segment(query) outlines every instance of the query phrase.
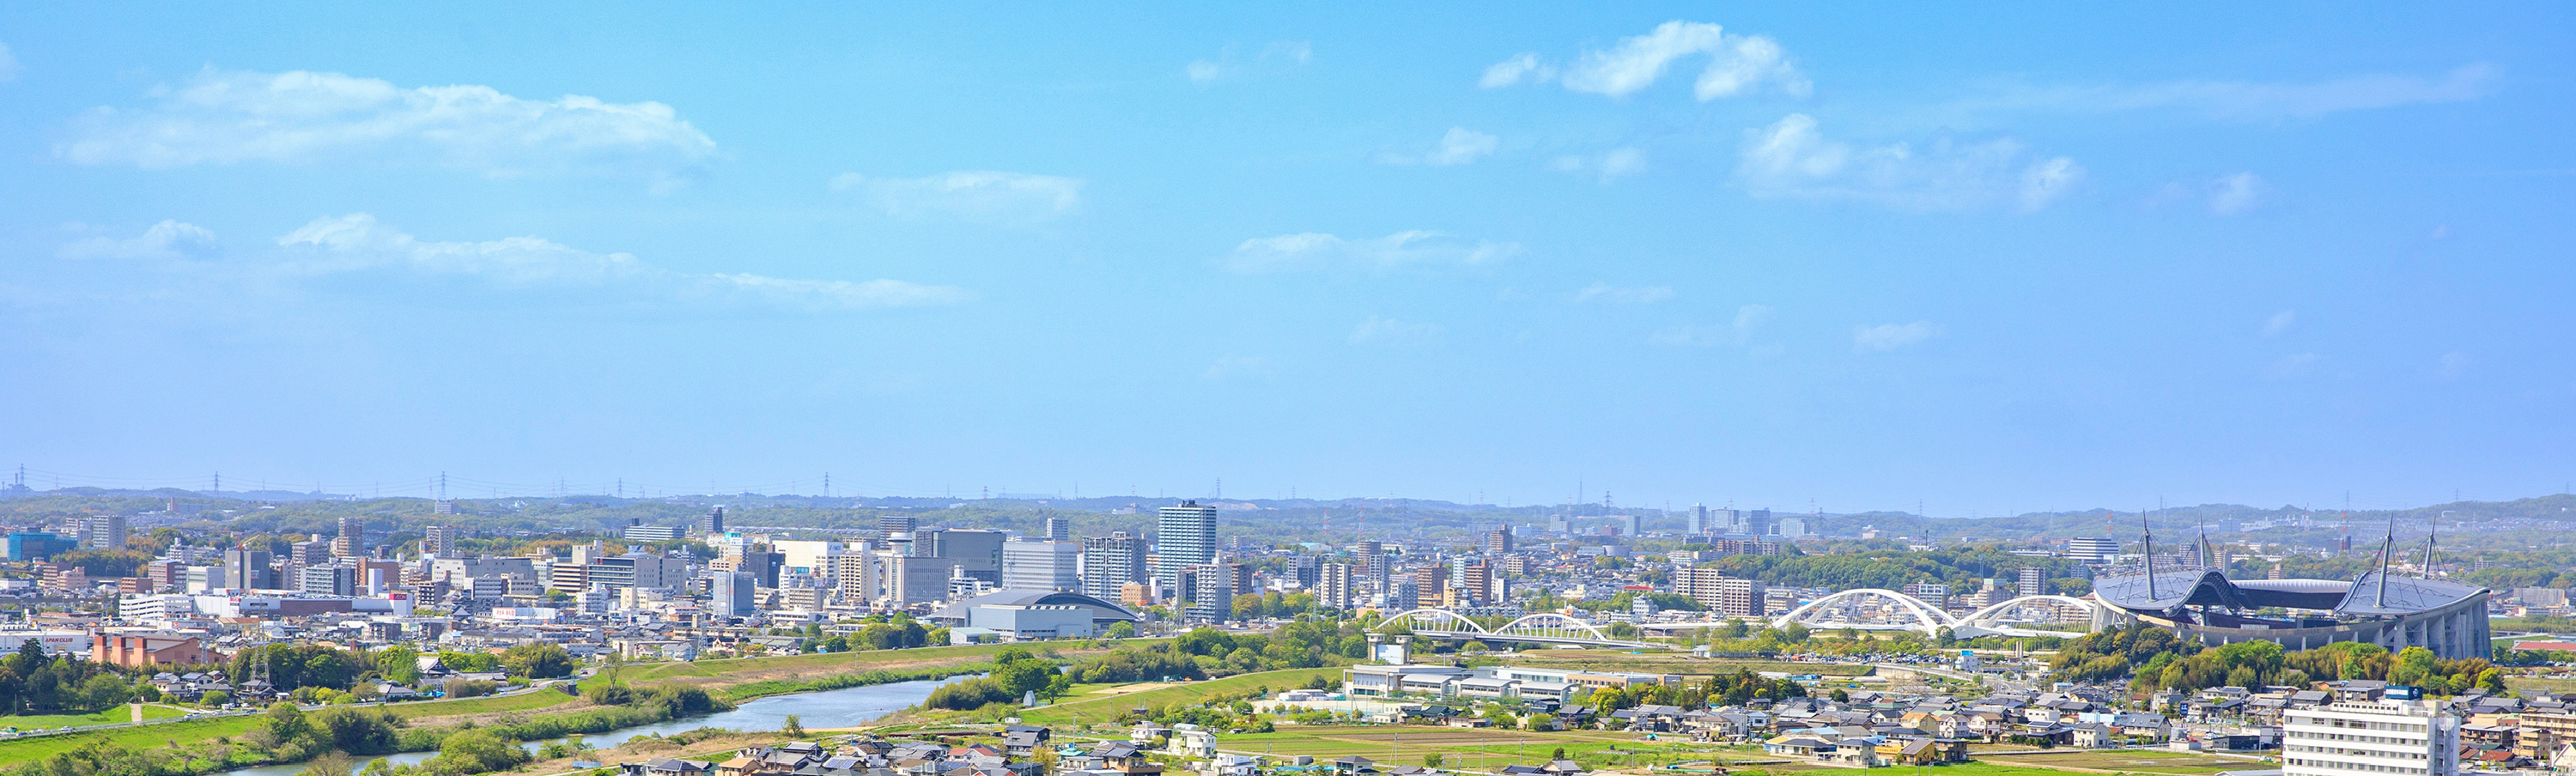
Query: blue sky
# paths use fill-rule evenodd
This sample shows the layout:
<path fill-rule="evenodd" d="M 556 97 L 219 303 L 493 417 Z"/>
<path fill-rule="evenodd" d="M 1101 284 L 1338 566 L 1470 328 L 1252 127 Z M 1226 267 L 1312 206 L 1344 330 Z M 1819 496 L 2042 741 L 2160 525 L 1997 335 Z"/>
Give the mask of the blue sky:
<path fill-rule="evenodd" d="M 1623 504 L 1994 512 L 2217 501 L 2397 506 L 2556 492 L 2576 473 L 2571 243 L 2571 13 L 2563 6 L 1841 7 L 1626 4 L 1610 9 L 992 6 L 951 13 L 829 6 L 713 12 L 685 6 L 437 9 L 327 4 L 243 14 L 226 6 L 0 7 L 0 398 L 10 409 L 0 453 L 87 484 L 227 478 L 351 489 L 449 472 L 487 482 L 816 491 L 906 495 L 1030 492 L 1275 496 L 1403 496 L 1547 504 L 1608 489 Z"/>

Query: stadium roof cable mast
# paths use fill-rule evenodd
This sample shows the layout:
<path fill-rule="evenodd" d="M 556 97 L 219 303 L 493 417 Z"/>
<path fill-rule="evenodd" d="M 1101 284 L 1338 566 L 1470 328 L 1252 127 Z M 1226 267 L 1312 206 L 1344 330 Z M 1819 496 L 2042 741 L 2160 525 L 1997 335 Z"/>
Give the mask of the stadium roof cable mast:
<path fill-rule="evenodd" d="M 2393 532 L 2394 518 L 2393 513 L 2389 519 L 2387 532 L 2384 536 L 2382 556 L 2374 599 L 2374 605 L 2384 608 L 2388 575 L 2393 549 Z"/>

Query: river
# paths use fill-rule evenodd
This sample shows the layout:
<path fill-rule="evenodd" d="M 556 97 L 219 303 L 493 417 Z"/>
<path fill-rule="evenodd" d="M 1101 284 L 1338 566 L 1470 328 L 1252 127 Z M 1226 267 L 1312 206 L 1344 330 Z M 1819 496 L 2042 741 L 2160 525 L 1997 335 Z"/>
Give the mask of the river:
<path fill-rule="evenodd" d="M 735 710 L 575 737 L 598 749 L 612 748 L 634 737 L 656 734 L 667 735 L 707 727 L 747 731 L 780 729 L 788 715 L 796 715 L 805 728 L 829 728 L 857 726 L 922 702 L 936 686 L 972 677 L 963 674 L 948 679 L 911 681 L 816 692 L 770 696 L 743 702 Z M 212 776 L 292 776 L 306 768 L 304 763 L 255 767 L 219 773 Z M 390 765 L 413 765 L 434 756 L 436 752 L 413 752 L 384 756 Z M 568 739 L 523 742 L 522 746 L 532 751 L 545 744 Z"/>

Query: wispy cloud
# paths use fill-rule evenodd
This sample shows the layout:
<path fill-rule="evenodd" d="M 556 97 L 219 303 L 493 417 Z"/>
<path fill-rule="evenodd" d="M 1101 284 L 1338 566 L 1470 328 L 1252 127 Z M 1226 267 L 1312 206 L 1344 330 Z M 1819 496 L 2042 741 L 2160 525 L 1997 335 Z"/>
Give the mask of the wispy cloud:
<path fill-rule="evenodd" d="M 1325 233 L 1303 233 L 1245 240 L 1225 259 L 1226 266 L 1234 272 L 1255 273 L 1318 269 L 1349 269 L 1384 271 L 1412 268 L 1475 266 L 1499 261 L 1519 251 L 1518 245 L 1457 238 L 1437 231 L 1411 230 L 1378 238 L 1348 239 Z"/>
<path fill-rule="evenodd" d="M 292 254 L 284 270 L 292 274 L 317 275 L 378 271 L 476 279 L 499 287 L 522 289 L 593 289 L 629 297 L 660 298 L 687 302 L 752 303 L 818 311 L 958 304 L 973 298 L 965 289 L 882 279 L 859 282 L 778 278 L 751 274 L 697 274 L 677 272 L 647 265 L 628 253 L 592 253 L 533 236 L 477 242 L 425 241 L 377 221 L 371 214 L 319 218 L 275 240 Z"/>
<path fill-rule="evenodd" d="M 2295 311 L 2288 311 L 2284 310 L 2273 315 L 2266 321 L 2261 330 L 2261 335 L 2266 338 L 2275 337 L 2288 331 L 2295 324 L 2296 318 Z"/>
<path fill-rule="evenodd" d="M 62 258 L 164 261 L 173 261 L 200 258 L 212 252 L 218 245 L 215 235 L 210 231 L 194 225 L 174 220 L 163 220 L 132 239 L 97 236 L 81 239 L 65 245 L 57 252 Z"/>
<path fill-rule="evenodd" d="M 15 81 L 22 71 L 22 66 L 6 44 L 0 44 L 0 82 Z"/>
<path fill-rule="evenodd" d="M 1204 85 L 1265 70 L 1275 72 L 1294 69 L 1310 64 L 1313 54 L 1313 48 L 1310 41 L 1275 41 L 1267 44 L 1247 62 L 1240 61 L 1233 46 L 1228 46 L 1216 58 L 1194 60 L 1183 67 L 1183 74 L 1192 82 Z"/>
<path fill-rule="evenodd" d="M 1438 166 L 1467 164 L 1497 151 L 1500 146 L 1500 137 L 1460 127 L 1453 127 L 1429 149 L 1420 153 L 1382 152 L 1375 157 L 1378 163 L 1405 165 L 1421 164 Z"/>
<path fill-rule="evenodd" d="M 1600 282 L 1596 282 L 1574 294 L 1574 301 L 1578 303 L 1621 304 L 1649 304 L 1669 300 L 1676 294 L 1672 288 L 1661 286 L 1631 287 L 1619 287 Z"/>
<path fill-rule="evenodd" d="M 1550 168 L 1563 172 L 1594 175 L 1598 182 L 1605 185 L 1617 178 L 1644 171 L 1646 164 L 1645 154 L 1641 150 L 1631 147 L 1620 147 L 1595 155 L 1570 155 L 1560 156 L 1551 161 Z"/>
<path fill-rule="evenodd" d="M 271 74 L 207 69 L 182 86 L 152 90 L 157 104 L 140 110 L 96 109 L 74 122 L 70 138 L 54 147 L 56 156 L 79 164 L 128 164 L 147 169 L 260 162 L 306 164 L 394 161 L 428 163 L 500 178 L 540 174 L 581 173 L 647 176 L 663 186 L 715 155 L 715 142 L 658 102 L 613 103 L 574 94 L 550 101 L 518 98 L 478 84 L 403 88 L 382 80 L 304 71 Z"/>
<path fill-rule="evenodd" d="M 1865 201 L 1911 210 L 1969 209 L 2009 203 L 2026 211 L 2044 207 L 2069 191 L 2083 177 L 2083 169 L 2066 156 L 2037 158 L 2019 141 L 2008 138 L 1966 143 L 1943 137 L 1919 149 L 1906 142 L 1866 147 L 1824 137 L 1814 119 L 1804 114 L 1792 114 L 1766 128 L 1747 131 L 1736 176 L 1747 191 L 1757 197 Z"/>
<path fill-rule="evenodd" d="M 2304 352 L 2287 355 L 2276 360 L 2264 369 L 2264 377 L 2273 380 L 2290 380 L 2310 374 L 2322 359 L 2320 354 L 2312 352 Z"/>
<path fill-rule="evenodd" d="M 853 172 L 835 177 L 830 184 L 836 189 L 861 191 L 870 205 L 898 217 L 946 216 L 1008 220 L 1042 220 L 1067 213 L 1078 208 L 1083 181 L 1075 178 L 996 171 L 957 171 L 917 178 L 872 178 Z"/>
<path fill-rule="evenodd" d="M 1758 330 L 1773 317 L 1775 310 L 1767 305 L 1751 304 L 1740 307 L 1730 324 L 1721 326 L 1689 324 L 1671 327 L 1659 331 L 1650 337 L 1650 341 L 1656 344 L 1708 347 L 1720 344 L 1744 346 L 1749 344 Z"/>
<path fill-rule="evenodd" d="M 1944 333 L 1944 329 L 1938 325 L 1922 321 L 1908 323 L 1855 326 L 1854 335 L 1855 350 L 1862 353 L 1885 352 L 1915 344 L 1940 336 Z"/>
<path fill-rule="evenodd" d="M 2438 76 L 2374 74 L 2311 82 L 2261 82 L 2210 80 L 2179 80 L 2137 85 L 2006 87 L 1993 95 L 1959 101 L 1945 107 L 1945 112 L 1964 115 L 2000 112 L 2047 111 L 2101 113 L 2153 110 L 2177 110 L 2213 119 L 2256 122 L 2319 117 L 2333 113 L 2474 100 L 2495 93 L 2497 73 L 2494 67 L 2480 63 L 2459 67 Z"/>
<path fill-rule="evenodd" d="M 1489 66 L 1479 79 L 1479 85 L 1488 88 L 1554 81 L 1572 91 L 1622 97 L 1650 87 L 1678 61 L 1705 56 L 1707 61 L 1694 86 L 1694 96 L 1703 101 L 1755 92 L 1766 86 L 1790 95 L 1805 96 L 1813 85 L 1791 62 L 1786 51 L 1769 37 L 1729 35 L 1717 24 L 1675 20 L 1660 25 L 1647 34 L 1625 38 L 1611 49 L 1587 52 L 1562 69 L 1532 53 L 1523 53 Z"/>
<path fill-rule="evenodd" d="M 2211 213 L 2222 216 L 2240 215 L 2254 210 L 2262 204 L 2267 188 L 2262 179 L 2250 172 L 2241 172 L 2219 177 L 2208 184 L 2208 207 Z"/>
<path fill-rule="evenodd" d="M 1425 347 L 1438 344 L 1445 333 L 1445 328 L 1437 324 L 1408 322 L 1389 318 L 1370 316 L 1356 327 L 1347 339 L 1352 344 L 1394 347 Z"/>

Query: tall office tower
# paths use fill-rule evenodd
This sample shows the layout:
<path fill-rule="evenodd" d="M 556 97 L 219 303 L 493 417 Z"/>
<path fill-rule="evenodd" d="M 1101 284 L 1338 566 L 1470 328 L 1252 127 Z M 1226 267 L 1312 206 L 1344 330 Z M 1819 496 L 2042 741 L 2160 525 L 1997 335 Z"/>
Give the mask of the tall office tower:
<path fill-rule="evenodd" d="M 125 516 L 112 514 L 90 518 L 80 526 L 77 537 L 85 547 L 114 550 L 124 550 L 128 539 L 127 520 Z"/>
<path fill-rule="evenodd" d="M 908 535 L 915 531 L 917 526 L 917 521 L 915 517 L 907 515 L 890 515 L 882 515 L 879 519 L 879 530 L 891 537 L 898 534 Z"/>
<path fill-rule="evenodd" d="M 1312 555 L 1296 555 L 1289 560 L 1288 570 L 1292 575 L 1298 589 L 1312 591 L 1320 583 L 1322 558 Z"/>
<path fill-rule="evenodd" d="M 1802 517 L 1787 517 L 1776 520 L 1772 534 L 1784 538 L 1797 538 L 1809 535 L 1810 529 L 1807 520 Z"/>
<path fill-rule="evenodd" d="M 338 519 L 339 536 L 332 543 L 333 554 L 338 557 L 349 558 L 363 557 L 368 547 L 364 542 L 364 522 L 362 517 L 352 516 L 344 516 Z"/>
<path fill-rule="evenodd" d="M 1621 516 L 1621 532 L 1623 536 L 1638 537 L 1643 535 L 1643 518 L 1642 514 L 1632 512 Z"/>
<path fill-rule="evenodd" d="M 278 589 L 272 554 L 265 550 L 236 549 L 225 550 L 223 562 L 225 566 L 224 587 L 232 589 Z"/>
<path fill-rule="evenodd" d="M 1070 520 L 1066 518 L 1055 518 L 1051 517 L 1044 520 L 1044 540 L 1060 542 L 1070 540 Z"/>
<path fill-rule="evenodd" d="M 1083 547 L 1071 542 L 1017 539 L 1003 543 L 1002 549 L 1001 588 L 1013 590 L 1042 590 L 1059 591 L 1080 589 L 1084 586 L 1077 572 L 1077 560 Z"/>
<path fill-rule="evenodd" d="M 1208 563 L 1214 560 L 1216 545 L 1216 510 L 1212 507 L 1198 505 L 1194 500 L 1186 500 L 1181 505 L 1162 507 L 1159 511 L 1159 534 L 1156 539 L 1156 576 L 1169 587 L 1177 587 L 1180 568 Z"/>
<path fill-rule="evenodd" d="M 1709 518 L 1711 512 L 1702 504 L 1694 504 L 1690 513 L 1687 533 L 1693 536 L 1711 533 Z"/>
<path fill-rule="evenodd" d="M 879 580 L 879 563 L 877 554 L 862 549 L 849 549 L 828 558 L 834 585 L 844 603 L 859 604 L 875 600 L 881 595 Z"/>
<path fill-rule="evenodd" d="M 1383 546 L 1380 542 L 1363 540 L 1356 543 L 1354 547 L 1355 562 L 1359 568 L 1353 569 L 1361 578 L 1382 582 L 1387 578 L 1387 566 Z"/>
<path fill-rule="evenodd" d="M 759 550 L 744 552 L 737 561 L 736 570 L 753 575 L 756 584 L 763 587 L 778 588 L 781 570 L 784 565 L 784 558 L 782 554 L 774 551 Z"/>
<path fill-rule="evenodd" d="M 434 525 L 424 528 L 424 536 L 421 542 L 421 553 L 434 555 L 440 558 L 455 558 L 459 550 L 457 544 L 459 531 L 456 527 Z"/>
<path fill-rule="evenodd" d="M 1742 511 L 1742 533 L 1752 536 L 1767 536 L 1773 534 L 1773 516 L 1769 508 Z"/>
<path fill-rule="evenodd" d="M 1082 592 L 1097 598 L 1113 601 L 1119 600 L 1125 585 L 1145 581 L 1149 578 L 1145 541 L 1124 531 L 1114 531 L 1109 537 L 1088 537 L 1083 540 L 1082 573 Z"/>
<path fill-rule="evenodd" d="M 2021 568 L 2017 574 L 2017 594 L 2021 596 L 2031 596 L 2040 595 L 2044 592 L 2042 568 L 2034 566 Z"/>
<path fill-rule="evenodd" d="M 1318 584 L 1314 589 L 1318 604 L 1331 609 L 1349 609 L 1353 604 L 1352 565 L 1341 563 L 1321 564 Z"/>
<path fill-rule="evenodd" d="M 974 529 L 915 530 L 910 554 L 915 557 L 953 558 L 968 578 L 999 586 L 1002 582 L 1003 547 L 1007 535 L 999 531 Z"/>
<path fill-rule="evenodd" d="M 725 506 L 716 506 L 704 519 L 702 526 L 707 536 L 720 536 L 726 533 L 724 514 Z"/>
<path fill-rule="evenodd" d="M 1484 552 L 1495 555 L 1507 555 L 1513 551 L 1513 535 L 1510 527 L 1506 525 L 1484 533 Z"/>
<path fill-rule="evenodd" d="M 756 609 L 756 582 L 752 574 L 736 571 L 732 572 L 717 572 L 712 575 L 710 590 L 713 608 L 717 616 L 728 618 L 750 616 Z"/>
<path fill-rule="evenodd" d="M 1448 566 L 1433 563 L 1422 568 L 1414 574 L 1417 594 L 1416 600 L 1408 605 L 1412 607 L 1437 607 L 1448 586 Z"/>
<path fill-rule="evenodd" d="M 1555 534 L 1570 534 L 1572 530 L 1570 516 L 1560 513 L 1549 516 L 1548 531 Z"/>

